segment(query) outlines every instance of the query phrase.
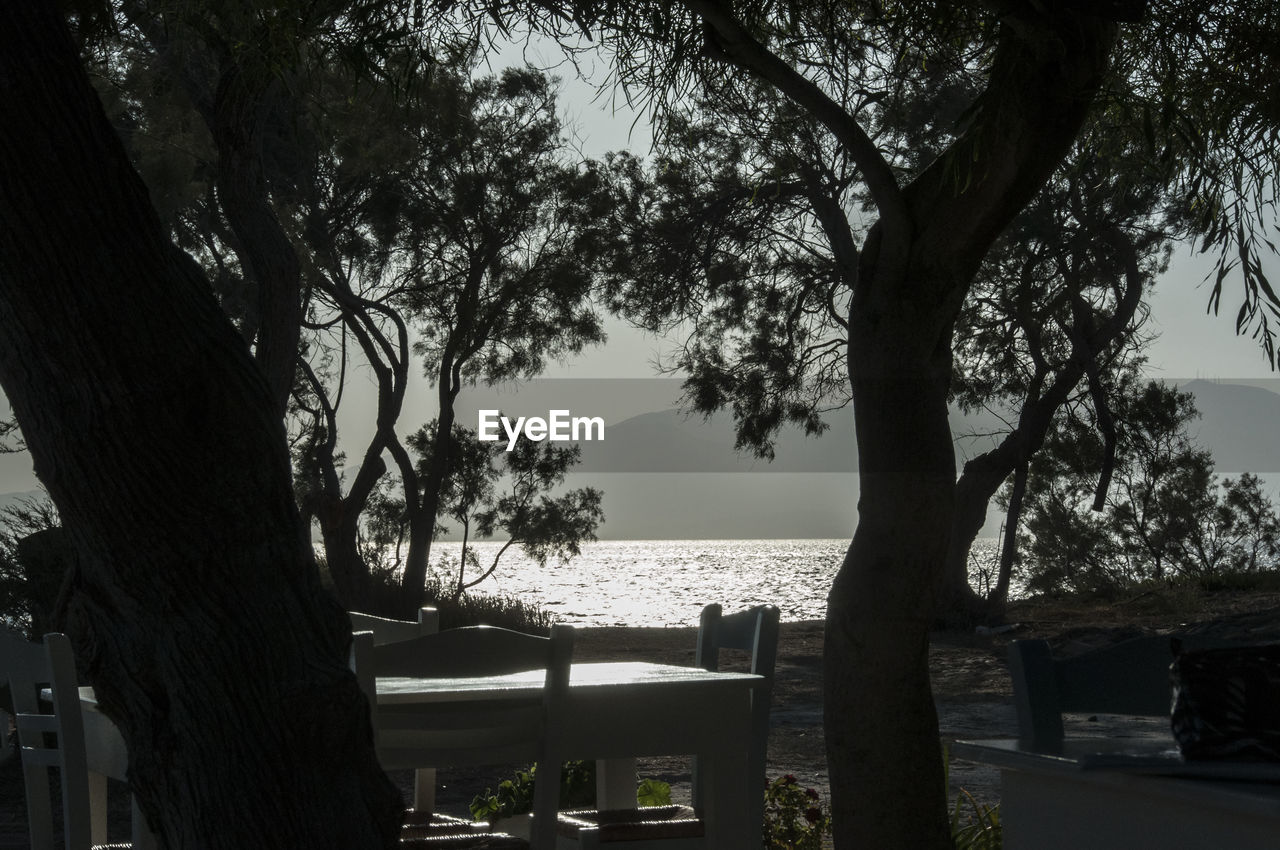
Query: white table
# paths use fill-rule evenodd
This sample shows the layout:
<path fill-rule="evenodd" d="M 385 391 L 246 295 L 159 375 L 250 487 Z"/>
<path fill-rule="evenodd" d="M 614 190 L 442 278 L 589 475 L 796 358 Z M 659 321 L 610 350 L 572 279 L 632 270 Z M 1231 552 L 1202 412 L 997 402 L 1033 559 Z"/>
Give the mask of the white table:
<path fill-rule="evenodd" d="M 1085 847 L 1095 850 L 1157 847 L 1163 850 L 1273 850 L 1280 845 L 1280 764 L 1181 761 L 1171 740 L 1163 744 L 1138 739 L 1068 739 L 1054 752 L 1026 750 L 1014 739 L 955 741 L 950 752 L 956 758 L 993 765 L 1001 770 L 1001 816 L 1005 850 L 1072 850 Z"/>
<path fill-rule="evenodd" d="M 742 850 L 760 845 L 761 825 L 749 823 L 745 816 L 749 794 L 763 794 L 747 777 L 747 755 L 751 715 L 751 689 L 764 679 L 754 674 L 710 672 L 696 668 L 638 662 L 573 664 L 562 715 L 551 731 L 566 759 L 597 759 L 600 808 L 635 808 L 635 757 L 690 754 L 698 756 L 708 843 L 722 850 Z M 528 699 L 540 695 L 544 678 L 542 671 L 493 677 L 448 679 L 382 678 L 376 679 L 378 705 L 408 705 L 444 701 Z"/>

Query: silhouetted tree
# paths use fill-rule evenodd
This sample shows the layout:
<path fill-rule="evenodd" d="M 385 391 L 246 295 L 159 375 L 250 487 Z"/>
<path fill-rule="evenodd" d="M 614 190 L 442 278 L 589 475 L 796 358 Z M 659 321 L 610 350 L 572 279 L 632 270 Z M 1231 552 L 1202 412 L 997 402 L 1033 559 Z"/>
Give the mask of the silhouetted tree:
<path fill-rule="evenodd" d="M 494 574 L 504 553 L 516 545 L 542 567 L 551 556 L 564 561 L 579 555 L 581 542 L 595 540 L 595 530 L 603 520 L 602 493 L 593 487 L 579 488 L 552 496 L 581 456 L 578 446 L 561 447 L 549 441 L 519 440 L 509 452 L 501 442 L 481 442 L 473 431 L 455 423 L 451 437 L 451 469 L 441 501 L 440 518 L 456 522 L 462 531 L 454 598 Z M 429 469 L 439 434 L 437 423 L 431 422 L 407 439 L 421 470 Z M 492 537 L 501 532 L 507 538 L 486 566 L 480 564 L 472 543 L 477 539 Z M 404 517 L 402 501 L 391 505 L 392 512 Z M 498 483 L 505 479 L 509 485 L 501 490 Z M 468 568 L 479 575 L 466 576 Z M 395 537 L 404 539 L 402 530 Z"/>
<path fill-rule="evenodd" d="M 1021 537 L 1028 588 L 1041 592 L 1109 593 L 1146 580 L 1161 582 L 1181 577 L 1208 581 L 1225 573 L 1268 568 L 1274 564 L 1278 517 L 1252 474 L 1217 482 L 1210 453 L 1196 444 L 1190 428 L 1198 415 L 1191 394 L 1157 382 L 1140 382 L 1127 375 L 1110 391 L 1116 431 L 1116 453 L 1112 486 L 1100 505 L 1094 495 L 1104 453 L 1102 440 L 1087 421 L 1072 420 L 1051 435 L 1044 453 L 1032 460 L 1026 495 L 1028 505 L 1026 531 Z"/>
<path fill-rule="evenodd" d="M 299 227 L 316 256 L 313 328 L 354 338 L 374 373 L 379 389 L 377 428 L 345 497 L 341 494 L 336 449 L 337 390 L 328 390 L 317 370 L 308 369 L 315 424 L 303 462 L 313 470 L 306 490 L 325 537 L 329 567 L 342 596 L 355 606 L 369 577 L 355 546 L 358 518 L 390 455 L 400 487 L 408 535 L 399 607 L 408 610 L 419 605 L 441 502 L 452 476 L 451 441 L 455 401 L 465 382 L 501 382 L 539 375 L 547 359 L 567 355 L 604 339 L 590 296 L 603 254 L 616 240 L 614 188 L 595 163 L 570 157 L 564 144 L 551 77 L 528 69 L 510 69 L 495 77 L 474 78 L 440 68 L 413 102 L 399 102 L 393 112 L 374 115 L 354 137 L 335 135 L 322 158 Z M 395 431 L 409 372 L 411 332 L 440 407 L 433 444 L 446 446 L 418 464 Z M 381 154 L 394 153 L 390 176 L 381 159 L 353 140 L 374 138 Z M 338 351 L 342 346 L 322 338 L 317 350 Z"/>
<path fill-rule="evenodd" d="M 322 587 L 294 501 L 278 398 L 213 298 L 201 271 L 171 243 L 79 63 L 73 44 L 51 3 L 6 4 L 0 17 L 0 248 L 0 380 L 78 557 L 71 576 L 66 622 L 80 663 L 129 747 L 131 790 L 165 845 L 242 848 L 269 842 L 279 847 L 392 847 L 396 840 L 401 802 L 376 761 L 365 699 L 347 665 L 349 621 Z"/>
<path fill-rule="evenodd" d="M 860 486 L 859 520 L 851 547 L 830 591 L 824 656 L 824 707 L 837 846 L 949 847 L 937 722 L 927 679 L 927 635 L 946 558 L 954 511 L 955 464 L 947 418 L 956 319 L 988 250 L 1061 163 L 1099 97 L 1124 99 L 1151 120 L 1196 131 L 1157 134 L 1171 144 L 1153 154 L 1180 163 L 1182 202 L 1198 199 L 1201 233 L 1258 212 L 1220 203 L 1224 198 L 1265 196 L 1276 134 L 1265 104 L 1238 89 L 1244 75 L 1216 63 L 1211 45 L 1234 34 L 1257 48 L 1256 26 L 1274 34 L 1276 17 L 1267 4 L 1164 7 L 1147 22 L 1142 2 L 1105 2 L 1071 6 L 1008 2 L 997 9 L 953 3 L 889 6 L 877 3 L 687 3 L 582 7 L 571 23 L 549 15 L 544 25 L 596 29 L 615 57 L 617 78 L 655 103 L 659 144 L 671 137 L 682 151 L 725 152 L 716 162 L 698 163 L 696 155 L 668 155 L 656 169 L 657 191 L 640 202 L 635 218 L 668 248 L 623 271 L 620 296 L 643 319 L 691 321 L 698 336 L 689 350 L 689 399 L 696 409 L 734 408 L 740 442 L 767 450 L 770 433 L 785 421 L 820 431 L 821 388 L 847 382 L 856 417 Z M 921 115 L 938 156 L 916 156 L 919 136 L 884 121 L 921 77 L 973 82 L 960 110 Z M 807 255 L 806 238 L 828 249 Z"/>

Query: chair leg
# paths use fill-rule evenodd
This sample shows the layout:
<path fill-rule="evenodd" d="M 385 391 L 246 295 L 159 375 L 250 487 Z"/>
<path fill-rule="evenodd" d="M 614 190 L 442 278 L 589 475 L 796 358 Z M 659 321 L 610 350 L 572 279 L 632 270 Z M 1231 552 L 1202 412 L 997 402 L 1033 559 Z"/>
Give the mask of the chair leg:
<path fill-rule="evenodd" d="M 27 802 L 29 831 L 33 850 L 53 850 L 53 819 L 49 779 L 49 770 L 46 766 L 23 763 L 23 768 Z"/>
<path fill-rule="evenodd" d="M 637 759 L 632 757 L 597 760 L 597 808 L 602 809 L 620 809 L 636 807 Z"/>
<path fill-rule="evenodd" d="M 98 845 L 107 843 L 107 811 L 108 807 L 107 788 L 107 776 L 90 771 L 88 776 L 90 827 L 90 837 L 93 844 Z"/>
<path fill-rule="evenodd" d="M 415 770 L 415 784 L 413 804 L 414 810 L 421 813 L 430 814 L 434 812 L 436 792 L 436 768 L 420 768 Z"/>

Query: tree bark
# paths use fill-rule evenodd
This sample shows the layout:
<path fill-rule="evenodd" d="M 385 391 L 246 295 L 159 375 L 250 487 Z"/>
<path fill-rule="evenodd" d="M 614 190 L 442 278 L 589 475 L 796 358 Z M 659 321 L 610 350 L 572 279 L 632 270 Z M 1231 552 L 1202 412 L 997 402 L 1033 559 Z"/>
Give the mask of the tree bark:
<path fill-rule="evenodd" d="M 1002 618 L 1006 610 L 1013 566 L 1017 553 L 1017 531 L 1020 523 L 1029 475 L 1029 460 L 1025 459 L 1016 466 L 1010 494 L 1005 528 L 1001 544 L 996 586 L 989 601 L 991 611 Z"/>
<path fill-rule="evenodd" d="M 944 556 L 951 511 L 954 459 L 945 399 L 950 361 L 909 351 L 912 334 L 887 330 L 886 335 L 855 335 L 850 358 L 859 362 L 853 385 L 860 463 L 859 525 L 829 595 L 824 655 L 824 716 L 837 847 L 950 847 L 938 725 L 928 675 L 928 635 L 933 614 L 933 577 Z M 889 347 L 875 351 L 877 341 Z"/>
<path fill-rule="evenodd" d="M 214 99 L 213 123 L 210 129 L 218 150 L 217 185 L 220 205 L 237 240 L 245 270 L 257 285 L 259 321 L 254 356 L 267 379 L 278 414 L 283 419 L 293 387 L 303 313 L 299 260 L 271 205 L 263 161 L 264 137 L 272 102 L 281 100 L 279 80 L 272 77 L 267 81 L 246 79 L 246 71 L 232 59 L 225 59 Z"/>
<path fill-rule="evenodd" d="M 0 377 L 33 455 L 36 471 L 54 499 L 78 556 L 71 577 L 66 621 L 83 671 L 95 686 L 103 711 L 118 723 L 130 750 L 131 786 L 154 831 L 170 847 L 392 847 L 401 803 L 375 759 L 366 703 L 345 662 L 350 629 L 342 610 L 322 589 L 294 502 L 284 432 L 271 391 L 193 264 L 169 242 L 76 57 L 75 50 L 51 4 L 33 1 L 0 7 L 0 267 Z"/>
<path fill-rule="evenodd" d="M 951 368 L 951 328 L 980 262 L 996 237 L 1046 180 L 1077 134 L 1102 79 L 1116 30 L 1115 24 L 1063 10 L 1002 25 L 988 85 L 974 126 L 903 191 L 911 219 L 907 226 L 882 217 L 866 239 L 850 314 L 849 368 L 857 428 L 860 490 L 858 527 L 829 597 L 824 659 L 824 710 L 836 847 L 950 848 L 937 722 L 928 677 L 928 634 L 951 531 L 955 472 L 946 401 Z"/>

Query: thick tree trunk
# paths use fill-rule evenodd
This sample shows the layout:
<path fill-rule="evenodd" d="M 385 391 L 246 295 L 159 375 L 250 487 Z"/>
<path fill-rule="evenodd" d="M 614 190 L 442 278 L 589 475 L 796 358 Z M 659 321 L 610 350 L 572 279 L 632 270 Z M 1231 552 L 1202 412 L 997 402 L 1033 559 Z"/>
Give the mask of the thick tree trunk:
<path fill-rule="evenodd" d="M 277 77 L 251 81 L 233 59 L 227 59 L 215 94 L 212 132 L 218 151 L 217 187 L 220 204 L 237 239 L 242 261 L 257 286 L 259 321 L 254 356 L 267 379 L 278 414 L 283 418 L 293 386 L 303 313 L 299 260 L 271 205 L 263 164 L 264 137 L 273 102 L 282 99 L 276 91 L 283 85 Z"/>
<path fill-rule="evenodd" d="M 829 597 L 824 665 L 824 708 L 836 847 L 950 848 L 940 742 L 928 675 L 928 637 L 952 528 L 955 472 L 946 401 L 951 368 L 951 327 L 981 260 L 1000 232 L 1043 184 L 1075 136 L 1103 75 L 1116 26 L 1064 10 L 1058 17 L 1022 20 L 1026 27 L 1002 26 L 980 121 L 903 191 L 909 221 L 886 215 L 868 234 L 860 261 L 849 320 L 849 366 L 857 427 L 860 487 L 858 528 Z"/>
<path fill-rule="evenodd" d="M 951 515 L 954 461 L 946 404 L 949 363 L 935 365 L 905 350 L 908 339 L 881 337 L 888 347 L 857 345 L 863 365 L 853 384 L 860 460 L 859 523 L 851 546 L 829 596 L 824 659 L 825 729 L 832 783 L 837 847 L 941 848 L 950 846 L 940 741 L 928 673 L 927 653 L 936 572 L 944 557 Z"/>
<path fill-rule="evenodd" d="M 369 569 L 359 550 L 359 509 L 340 498 L 336 503 L 326 506 L 317 512 L 325 554 L 326 564 L 333 582 L 334 592 L 343 606 L 349 610 L 370 611 L 371 603 L 371 579 Z"/>
<path fill-rule="evenodd" d="M 400 802 L 374 757 L 366 704 L 345 662 L 350 628 L 340 608 L 322 591 L 293 500 L 283 429 L 272 393 L 191 262 L 168 242 L 50 4 L 34 2 L 0 6 L 0 264 L 0 380 L 15 409 L 40 477 L 55 500 L 77 554 L 66 615 L 80 664 L 97 689 L 103 710 L 119 724 L 130 750 L 132 788 L 154 829 L 170 847 L 389 847 L 394 845 Z"/>

